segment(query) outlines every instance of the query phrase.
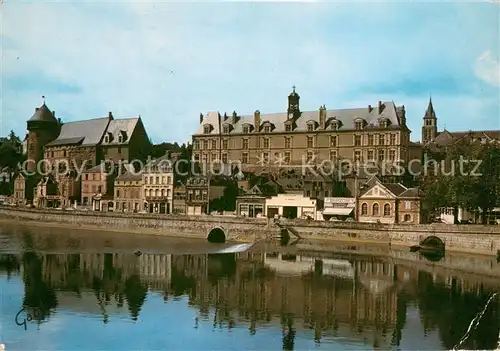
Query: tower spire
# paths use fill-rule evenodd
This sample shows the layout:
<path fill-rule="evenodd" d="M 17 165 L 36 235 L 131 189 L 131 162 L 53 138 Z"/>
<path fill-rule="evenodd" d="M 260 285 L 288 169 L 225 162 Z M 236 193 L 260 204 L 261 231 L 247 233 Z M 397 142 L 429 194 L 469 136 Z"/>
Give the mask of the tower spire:
<path fill-rule="evenodd" d="M 45 97 L 43 94 L 42 97 L 43 105 L 45 105 Z"/>

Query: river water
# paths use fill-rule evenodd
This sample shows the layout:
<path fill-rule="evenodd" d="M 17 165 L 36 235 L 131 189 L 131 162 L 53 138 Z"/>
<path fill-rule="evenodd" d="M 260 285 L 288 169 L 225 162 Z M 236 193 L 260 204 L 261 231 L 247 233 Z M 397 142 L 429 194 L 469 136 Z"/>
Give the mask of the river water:
<path fill-rule="evenodd" d="M 398 259 L 406 250 L 399 252 L 387 248 L 297 243 L 284 247 L 272 243 L 257 245 L 245 252 L 231 253 L 232 247 L 185 240 L 123 234 L 15 226 L 0 223 L 0 341 L 7 350 L 301 350 L 371 350 L 375 349 L 432 350 L 459 348 L 474 349 L 496 349 L 500 330 L 500 299 L 494 295 L 500 285 L 499 264 L 490 258 L 474 257 L 466 270 L 447 267 L 445 258 L 425 258 L 414 256 Z M 464 262 L 471 257 L 455 258 L 455 262 Z M 479 273 L 470 272 L 476 265 L 482 269 Z M 479 314 L 477 325 L 471 322 Z"/>

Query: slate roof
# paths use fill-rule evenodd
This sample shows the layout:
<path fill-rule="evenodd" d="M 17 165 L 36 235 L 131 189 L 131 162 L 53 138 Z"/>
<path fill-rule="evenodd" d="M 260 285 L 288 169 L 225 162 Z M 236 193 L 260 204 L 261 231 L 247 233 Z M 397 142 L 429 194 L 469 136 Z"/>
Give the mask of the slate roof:
<path fill-rule="evenodd" d="M 110 120 L 108 116 L 104 118 L 93 119 L 71 122 L 67 122 L 62 125 L 60 133 L 57 139 L 47 145 L 47 146 L 66 145 L 71 145 L 79 143 L 82 146 L 90 146 L 97 145 L 102 139 Z M 82 138 L 84 140 L 78 141 Z"/>
<path fill-rule="evenodd" d="M 404 198 L 402 197 L 409 198 L 414 198 L 419 197 L 420 193 L 419 189 L 417 188 L 410 188 L 408 189 L 399 195 L 399 197 Z"/>
<path fill-rule="evenodd" d="M 137 118 L 133 118 L 115 119 L 111 120 L 107 128 L 105 136 L 102 142 L 102 146 L 111 145 L 124 145 L 128 144 L 133 133 L 140 119 L 138 116 Z M 120 144 L 120 135 L 122 135 L 122 141 Z M 105 137 L 108 136 L 108 138 Z"/>
<path fill-rule="evenodd" d="M 445 129 L 441 132 L 439 132 L 435 139 L 431 141 L 431 145 L 442 146 L 447 146 L 452 144 L 458 141 L 463 138 L 469 137 L 475 139 L 481 139 L 488 143 L 495 143 L 500 144 L 500 130 L 494 130 L 472 131 L 465 131 L 451 132 Z"/>
<path fill-rule="evenodd" d="M 53 122 L 57 122 L 57 120 L 54 115 L 54 113 L 44 104 L 39 108 L 35 108 L 35 112 L 31 118 L 30 117 L 29 121 L 40 121 Z"/>
<path fill-rule="evenodd" d="M 399 196 L 408 189 L 400 183 L 382 183 L 382 185 L 394 194 L 394 195 Z"/>
<path fill-rule="evenodd" d="M 117 181 L 141 181 L 142 179 L 142 175 L 139 173 L 138 173 L 127 172 L 122 174 L 115 179 Z"/>
<path fill-rule="evenodd" d="M 400 128 L 400 122 L 397 110 L 402 111 L 403 107 L 396 107 L 394 102 L 382 102 L 384 107 L 379 115 L 378 106 L 374 106 L 370 109 L 368 107 L 346 109 L 326 110 L 326 129 L 334 119 L 342 122 L 338 130 L 355 130 L 355 118 L 363 118 L 367 124 L 365 128 L 376 128 L 379 124 L 379 118 L 384 117 L 390 121 L 389 128 Z M 284 122 L 287 121 L 287 112 L 282 113 L 260 114 L 261 126 L 268 122 L 272 124 L 271 133 L 285 133 L 285 126 Z M 248 124 L 254 126 L 254 115 L 245 115 L 243 116 L 237 116 L 235 123 L 233 123 L 233 118 L 229 115 L 225 121 L 223 116 L 220 117 L 222 128 L 225 123 L 229 124 L 232 128 L 229 134 L 239 134 L 243 132 L 243 125 Z M 207 135 L 216 135 L 220 133 L 218 112 L 208 112 L 204 117 L 202 122 L 199 126 L 194 135 L 204 135 L 204 125 L 212 125 L 211 132 Z M 303 111 L 300 116 L 296 120 L 296 127 L 293 131 L 307 131 L 307 122 L 314 121 L 318 126 L 319 122 L 319 110 L 315 111 Z"/>

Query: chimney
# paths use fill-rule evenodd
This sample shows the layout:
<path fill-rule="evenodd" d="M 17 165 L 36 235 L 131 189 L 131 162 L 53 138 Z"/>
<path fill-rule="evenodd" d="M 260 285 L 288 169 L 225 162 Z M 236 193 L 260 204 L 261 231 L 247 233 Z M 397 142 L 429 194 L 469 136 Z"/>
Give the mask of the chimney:
<path fill-rule="evenodd" d="M 237 113 L 234 111 L 233 110 L 232 117 L 232 124 L 235 124 L 237 121 Z"/>
<path fill-rule="evenodd" d="M 113 115 L 111 111 L 109 113 L 108 111 L 108 116 L 109 120 L 113 120 Z"/>
<path fill-rule="evenodd" d="M 200 113 L 200 124 L 204 123 L 203 122 L 203 115 L 204 114 Z"/>
<path fill-rule="evenodd" d="M 373 109 L 371 105 L 368 105 L 368 112 L 371 113 Z"/>
<path fill-rule="evenodd" d="M 325 128 L 326 114 L 326 107 L 325 105 L 321 105 L 319 111 L 319 124 L 321 129 L 323 129 Z"/>
<path fill-rule="evenodd" d="M 382 110 L 383 110 L 384 106 L 381 100 L 380 102 L 379 100 L 378 105 L 378 114 L 381 114 Z"/>
<path fill-rule="evenodd" d="M 254 127 L 256 132 L 258 132 L 260 130 L 260 126 L 261 120 L 260 111 L 258 110 L 257 109 L 254 113 Z"/>
<path fill-rule="evenodd" d="M 224 116 L 224 120 L 225 122 L 228 118 L 227 114 L 226 113 L 225 111 Z"/>

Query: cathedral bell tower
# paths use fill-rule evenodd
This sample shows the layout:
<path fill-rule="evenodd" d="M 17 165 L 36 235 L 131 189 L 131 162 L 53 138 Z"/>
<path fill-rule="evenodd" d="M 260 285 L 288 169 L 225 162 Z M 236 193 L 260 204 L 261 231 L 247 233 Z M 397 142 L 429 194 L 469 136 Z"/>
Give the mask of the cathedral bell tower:
<path fill-rule="evenodd" d="M 421 138 L 424 144 L 432 141 L 436 138 L 437 134 L 437 119 L 436 114 L 434 110 L 431 97 L 428 106 L 423 119 L 422 133 Z"/>
<path fill-rule="evenodd" d="M 294 86 L 293 85 L 293 90 L 291 94 L 288 97 L 287 119 L 295 119 L 299 117 L 300 115 L 300 111 L 299 104 L 300 96 L 295 92 L 296 87 Z"/>

